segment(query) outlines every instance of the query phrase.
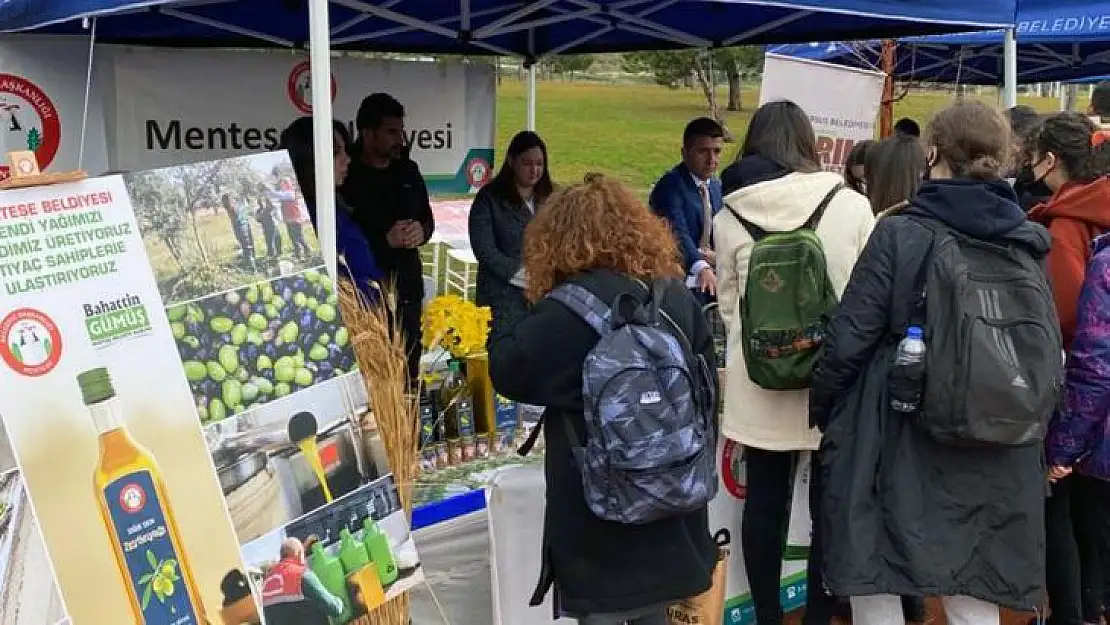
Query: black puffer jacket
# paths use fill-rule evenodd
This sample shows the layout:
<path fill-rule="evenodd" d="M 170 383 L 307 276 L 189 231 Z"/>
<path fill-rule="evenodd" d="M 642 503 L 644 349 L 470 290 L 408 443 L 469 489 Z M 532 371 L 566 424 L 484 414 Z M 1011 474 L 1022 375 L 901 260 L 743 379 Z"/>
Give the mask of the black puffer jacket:
<path fill-rule="evenodd" d="M 823 489 L 820 520 L 825 535 L 840 538 L 826 543 L 826 585 L 835 596 L 888 595 L 964 595 L 1026 611 L 1038 604 L 1044 579 L 1044 521 L 1045 471 L 1042 445 L 1000 449 L 957 448 L 939 444 L 901 415 L 888 410 L 885 382 L 899 334 L 908 322 L 914 286 L 933 239 L 930 230 L 910 217 L 916 215 L 938 219 L 969 236 L 1018 243 L 1043 258 L 1051 243 L 1046 230 L 1026 220 L 1012 189 L 1004 182 L 989 183 L 953 180 L 925 183 L 917 199 L 901 213 L 880 220 L 855 268 L 837 313 L 830 322 L 826 355 L 814 377 L 810 398 L 811 419 L 826 430 L 819 457 Z"/>

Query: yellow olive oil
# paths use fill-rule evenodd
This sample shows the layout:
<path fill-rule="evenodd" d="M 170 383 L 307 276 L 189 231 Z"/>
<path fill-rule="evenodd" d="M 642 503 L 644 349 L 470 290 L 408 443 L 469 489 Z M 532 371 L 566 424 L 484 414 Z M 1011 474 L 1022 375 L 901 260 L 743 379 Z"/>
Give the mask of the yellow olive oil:
<path fill-rule="evenodd" d="M 152 456 L 133 439 L 123 422 L 115 392 L 106 368 L 96 368 L 80 374 L 77 381 L 98 433 L 99 461 L 94 473 L 94 489 L 99 508 L 137 625 L 200 625 L 208 622 L 159 469 Z"/>

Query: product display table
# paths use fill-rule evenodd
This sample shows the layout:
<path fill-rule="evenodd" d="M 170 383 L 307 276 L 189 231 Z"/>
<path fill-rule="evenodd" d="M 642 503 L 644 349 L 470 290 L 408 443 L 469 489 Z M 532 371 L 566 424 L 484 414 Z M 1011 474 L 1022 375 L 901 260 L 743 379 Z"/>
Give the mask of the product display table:
<path fill-rule="evenodd" d="M 535 452 L 527 457 L 521 457 L 514 453 L 492 458 L 475 460 L 456 466 L 421 475 L 414 488 L 415 503 L 412 520 L 412 529 L 417 530 L 469 514 L 486 508 L 486 489 L 499 469 L 514 466 L 542 466 L 543 458 L 541 453 Z"/>

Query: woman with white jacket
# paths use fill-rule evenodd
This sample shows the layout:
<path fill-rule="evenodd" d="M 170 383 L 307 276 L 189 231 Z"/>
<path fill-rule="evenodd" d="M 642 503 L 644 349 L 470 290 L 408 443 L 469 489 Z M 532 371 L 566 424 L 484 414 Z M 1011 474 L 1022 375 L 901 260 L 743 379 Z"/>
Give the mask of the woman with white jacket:
<path fill-rule="evenodd" d="M 874 220 L 867 198 L 848 188 L 833 191 L 843 183 L 839 174 L 822 170 L 813 128 L 805 112 L 791 101 L 778 101 L 764 104 L 753 116 L 738 160 L 722 173 L 725 208 L 713 220 L 718 272 L 720 313 L 728 331 L 727 376 L 722 434 L 745 448 L 747 487 L 742 533 L 742 547 L 758 625 L 779 625 L 783 620 L 779 586 L 794 474 L 802 451 L 817 451 L 821 434 L 808 423 L 808 390 L 769 390 L 753 382 L 748 373 L 743 346 L 740 307 L 747 280 L 754 239 L 737 215 L 766 233 L 792 232 L 806 225 L 822 203 L 829 198 L 814 230 L 824 250 L 829 281 L 837 299 L 841 296 L 857 258 L 870 235 Z M 820 590 L 820 536 L 813 536 L 805 625 L 829 625 L 836 602 Z"/>

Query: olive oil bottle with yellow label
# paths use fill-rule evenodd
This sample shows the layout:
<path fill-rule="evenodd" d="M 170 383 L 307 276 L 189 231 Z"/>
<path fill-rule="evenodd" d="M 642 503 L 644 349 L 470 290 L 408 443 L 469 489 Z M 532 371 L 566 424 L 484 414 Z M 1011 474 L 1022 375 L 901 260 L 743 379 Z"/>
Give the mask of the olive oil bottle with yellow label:
<path fill-rule="evenodd" d="M 80 374 L 77 381 L 98 433 L 99 461 L 94 473 L 95 495 L 137 625 L 200 625 L 208 622 L 159 469 L 152 456 L 133 439 L 123 422 L 115 392 L 106 368 L 96 368 Z"/>

